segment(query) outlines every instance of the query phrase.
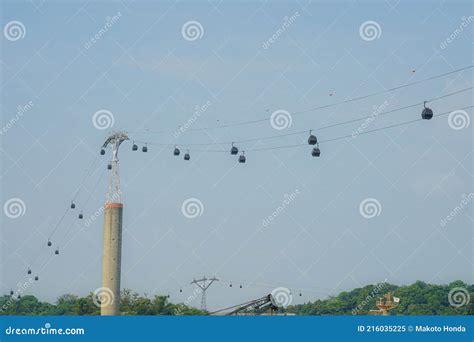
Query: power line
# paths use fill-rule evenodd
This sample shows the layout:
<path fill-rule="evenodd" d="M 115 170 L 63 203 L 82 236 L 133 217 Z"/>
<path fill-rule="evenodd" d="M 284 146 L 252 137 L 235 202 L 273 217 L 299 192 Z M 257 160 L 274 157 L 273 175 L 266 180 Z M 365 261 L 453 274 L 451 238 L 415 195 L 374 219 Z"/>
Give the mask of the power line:
<path fill-rule="evenodd" d="M 391 92 L 422 83 L 437 79 L 456 73 L 472 68 L 474 65 L 470 65 L 465 67 L 448 72 L 436 75 L 420 80 L 407 83 L 394 87 L 371 93 L 361 96 L 344 100 L 330 104 L 309 108 L 305 110 L 291 112 L 291 115 L 296 115 L 333 107 L 357 101 L 379 95 Z M 251 124 L 267 121 L 267 120 L 271 119 L 271 116 L 265 118 L 226 124 L 201 128 L 186 129 L 186 132 L 192 132 L 216 129 L 226 128 Z M 135 131 L 136 134 L 158 134 L 173 133 L 177 130 L 162 130 L 158 131 L 146 130 L 143 132 Z"/>

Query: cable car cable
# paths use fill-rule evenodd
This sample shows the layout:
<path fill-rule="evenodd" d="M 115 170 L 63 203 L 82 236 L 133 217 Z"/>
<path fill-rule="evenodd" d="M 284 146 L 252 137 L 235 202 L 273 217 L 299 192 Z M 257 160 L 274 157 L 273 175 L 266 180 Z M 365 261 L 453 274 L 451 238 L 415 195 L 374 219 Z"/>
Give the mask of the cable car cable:
<path fill-rule="evenodd" d="M 98 185 L 103 178 L 104 174 L 106 173 L 106 169 L 102 167 L 101 168 L 101 173 L 97 181 L 94 186 L 90 192 L 88 197 L 86 201 L 85 201 L 83 205 L 83 209 L 85 209 L 85 208 L 89 202 L 93 194 L 95 194 L 98 189 Z M 71 223 L 65 231 L 65 233 L 61 239 L 57 239 L 60 241 L 66 241 L 66 239 L 71 231 L 73 231 L 72 227 L 74 227 L 77 222 L 77 218 L 73 216 L 73 219 Z"/>
<path fill-rule="evenodd" d="M 461 68 L 448 72 L 436 75 L 420 80 L 411 82 L 401 85 L 376 92 L 353 98 L 348 99 L 330 104 L 319 106 L 313 107 L 305 110 L 295 111 L 290 114 L 296 115 L 318 110 L 324 109 L 337 106 L 342 104 L 346 104 L 378 95 L 379 95 L 397 90 L 429 81 L 447 76 L 456 73 L 472 68 L 474 65 L 470 65 L 465 67 Z M 271 116 L 266 118 L 258 119 L 253 120 L 227 124 L 210 127 L 189 129 L 185 132 L 190 132 L 207 130 L 225 128 L 250 124 L 257 123 L 269 120 Z M 176 130 L 166 130 L 156 131 L 146 130 L 143 132 L 135 131 L 134 134 L 155 134 L 174 133 Z"/>
<path fill-rule="evenodd" d="M 73 196 L 73 201 L 74 201 L 83 186 L 86 179 L 90 173 L 91 168 L 94 164 L 97 159 L 95 156 L 94 159 L 91 164 L 91 166 L 88 170 L 87 168 L 86 171 L 82 181 L 80 185 Z M 60 219 L 57 223 L 48 237 L 48 240 L 50 240 L 59 227 L 65 217 L 67 213 L 71 208 L 71 207 L 69 204 L 66 210 L 63 214 Z"/>
<path fill-rule="evenodd" d="M 307 110 L 294 112 L 292 114 L 294 115 L 304 113 L 315 110 L 329 108 L 337 105 L 344 104 L 379 95 L 401 89 L 418 84 L 436 79 L 441 78 L 448 75 L 466 70 L 470 68 L 474 67 L 474 65 L 470 65 L 465 67 L 452 71 L 426 78 L 421 80 L 415 81 L 398 86 L 387 89 L 362 96 L 345 100 L 338 103 L 322 106 L 311 108 Z"/>
<path fill-rule="evenodd" d="M 94 158 L 89 168 L 85 170 L 85 173 L 79 187 L 78 188 L 73 196 L 73 198 L 72 203 L 73 203 L 84 186 L 85 182 L 87 179 L 92 173 L 93 168 L 98 159 L 98 158 L 94 156 Z M 58 229 L 65 218 L 68 212 L 71 208 L 71 206 L 68 206 L 68 207 L 63 214 L 48 237 L 48 245 L 51 240 L 58 230 Z M 40 260 L 40 256 L 42 257 L 43 253 L 43 247 L 41 247 L 41 248 L 36 255 L 36 256 L 31 264 L 32 266 L 36 264 L 37 260 Z M 71 225 L 69 225 L 67 230 L 66 231 L 66 235 L 69 228 L 70 230 Z"/>
<path fill-rule="evenodd" d="M 421 118 L 403 122 L 395 124 L 374 129 L 357 133 L 360 135 L 367 134 L 384 130 L 417 122 L 424 120 Z M 282 146 L 266 148 L 251 149 L 250 151 L 264 151 L 276 149 L 281 149 L 302 146 L 307 146 L 307 144 L 297 144 L 293 145 Z M 352 137 L 354 135 L 351 134 L 328 139 L 320 141 L 320 143 L 323 143 L 335 141 Z M 443 116 L 449 114 L 454 111 L 450 111 L 434 115 L 433 114 L 433 118 Z M 463 110 L 468 109 L 474 107 L 474 106 L 467 106 L 458 110 Z"/>
<path fill-rule="evenodd" d="M 415 103 L 388 111 L 379 113 L 375 115 L 371 114 L 366 116 L 353 119 L 315 128 L 309 129 L 314 131 L 318 131 L 343 125 L 359 121 L 370 118 L 376 116 L 382 116 L 394 113 L 403 110 L 419 106 L 425 103 L 434 102 L 473 89 L 474 87 L 469 87 L 458 91 L 450 93 L 424 101 Z M 175 146 L 173 147 L 180 146 L 184 147 L 191 146 L 203 146 L 220 145 L 239 144 L 249 142 L 272 139 L 289 136 L 303 134 L 308 132 L 308 130 L 303 130 L 294 132 L 268 136 L 252 138 L 240 140 L 235 140 L 231 141 L 221 142 L 178 144 L 147 142 L 148 144 L 158 146 Z M 138 140 L 134 140 L 140 143 L 146 143 Z"/>
<path fill-rule="evenodd" d="M 87 178 L 91 173 L 91 171 L 95 165 L 95 163 L 99 160 L 95 155 L 94 158 L 89 168 L 85 170 L 86 172 L 77 190 L 76 191 L 75 195 L 74 195 L 72 200 L 74 201 L 77 197 L 85 182 Z"/>
<path fill-rule="evenodd" d="M 305 143 L 268 147 L 264 148 L 246 149 L 246 152 L 266 151 L 271 150 L 283 149 L 295 147 L 309 146 L 306 142 Z M 397 124 L 386 126 L 371 130 L 358 133 L 358 135 L 361 135 L 383 130 L 416 122 L 424 120 L 421 118 L 416 119 L 399 123 Z M 328 142 L 342 139 L 352 137 L 352 134 L 347 135 L 320 141 L 320 143 L 324 143 Z M 191 151 L 198 152 L 223 153 L 228 153 L 228 150 L 201 150 L 197 149 Z M 433 118 L 442 116 L 450 114 L 453 110 L 450 111 L 433 115 Z M 468 106 L 461 108 L 455 110 L 463 110 L 473 108 L 474 106 Z"/>

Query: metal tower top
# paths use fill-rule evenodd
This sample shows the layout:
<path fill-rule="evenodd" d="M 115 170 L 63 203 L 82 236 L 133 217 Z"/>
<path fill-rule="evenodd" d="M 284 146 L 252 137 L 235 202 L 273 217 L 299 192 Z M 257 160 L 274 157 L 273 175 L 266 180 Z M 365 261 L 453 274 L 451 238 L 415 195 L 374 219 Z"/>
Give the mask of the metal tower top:
<path fill-rule="evenodd" d="M 119 148 L 121 143 L 129 139 L 128 134 L 122 130 L 118 132 L 113 132 L 106 140 L 102 146 L 102 151 L 110 145 L 112 149 L 112 159 L 110 163 L 109 168 L 111 172 L 109 180 L 109 187 L 108 192 L 106 196 L 106 203 L 121 203 L 121 194 L 119 173 L 118 162 L 118 154 Z"/>
<path fill-rule="evenodd" d="M 220 280 L 217 277 L 207 278 L 205 276 L 201 279 L 197 279 L 199 280 L 194 279 L 190 284 L 194 284 L 200 288 L 202 292 L 201 295 L 201 310 L 205 311 L 207 310 L 206 301 L 206 293 L 207 289 L 211 286 L 213 282 L 218 281 Z"/>

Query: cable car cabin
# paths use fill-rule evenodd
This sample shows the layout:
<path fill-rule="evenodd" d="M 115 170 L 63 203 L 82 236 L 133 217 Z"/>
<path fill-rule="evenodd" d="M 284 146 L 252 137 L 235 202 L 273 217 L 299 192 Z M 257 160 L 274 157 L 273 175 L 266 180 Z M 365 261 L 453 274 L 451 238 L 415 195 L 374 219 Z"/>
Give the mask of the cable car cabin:
<path fill-rule="evenodd" d="M 59 255 L 59 249 L 56 249 L 55 251 L 55 255 Z"/>
<path fill-rule="evenodd" d="M 48 240 L 47 245 L 48 246 L 52 246 L 52 242 Z"/>
<path fill-rule="evenodd" d="M 308 144 L 311 145 L 316 145 L 317 143 L 317 137 L 314 135 L 310 134 L 309 138 L 308 139 Z"/>
<path fill-rule="evenodd" d="M 320 155 L 320 151 L 319 147 L 314 147 L 316 148 L 313 148 L 312 152 L 312 156 L 315 157 L 319 157 Z"/>
<path fill-rule="evenodd" d="M 239 156 L 239 163 L 244 163 L 246 162 L 246 158 L 244 154 L 243 154 Z"/>
<path fill-rule="evenodd" d="M 19 295 L 18 294 L 17 299 L 21 299 L 21 295 Z"/>
<path fill-rule="evenodd" d="M 70 207 L 72 208 L 70 209 L 74 209 L 76 206 L 75 207 L 75 203 L 72 202 Z"/>
<path fill-rule="evenodd" d="M 31 274 L 32 273 L 31 269 L 28 269 L 27 274 Z"/>
<path fill-rule="evenodd" d="M 132 147 L 132 151 L 137 151 L 138 150 L 138 146 L 135 144 L 133 144 Z"/>
<path fill-rule="evenodd" d="M 176 146 L 173 152 L 174 156 L 179 156 L 180 155 L 180 151 Z"/>
<path fill-rule="evenodd" d="M 428 120 L 430 120 L 433 116 L 433 111 L 429 108 L 425 107 L 423 110 L 421 115 L 423 119 Z"/>
<path fill-rule="evenodd" d="M 142 152 L 147 152 L 148 151 L 147 146 L 143 146 L 142 148 Z"/>
<path fill-rule="evenodd" d="M 187 152 L 184 156 L 184 160 L 188 160 L 186 161 L 190 160 L 190 154 L 188 153 Z"/>
<path fill-rule="evenodd" d="M 107 167 L 108 170 L 111 170 L 112 169 L 112 165 L 109 163 Z"/>
<path fill-rule="evenodd" d="M 105 155 L 106 151 L 103 149 L 101 149 L 100 153 L 101 155 Z"/>
<path fill-rule="evenodd" d="M 10 292 L 10 295 L 13 295 L 14 293 L 14 291 L 12 289 Z"/>
<path fill-rule="evenodd" d="M 78 216 L 79 219 L 83 219 L 83 215 L 81 212 Z"/>
<path fill-rule="evenodd" d="M 237 155 L 238 153 L 238 148 L 234 146 L 232 146 L 230 153 L 231 151 L 231 155 Z"/>
<path fill-rule="evenodd" d="M 35 276 L 34 280 L 37 281 L 39 280 L 39 277 L 37 276 Z"/>

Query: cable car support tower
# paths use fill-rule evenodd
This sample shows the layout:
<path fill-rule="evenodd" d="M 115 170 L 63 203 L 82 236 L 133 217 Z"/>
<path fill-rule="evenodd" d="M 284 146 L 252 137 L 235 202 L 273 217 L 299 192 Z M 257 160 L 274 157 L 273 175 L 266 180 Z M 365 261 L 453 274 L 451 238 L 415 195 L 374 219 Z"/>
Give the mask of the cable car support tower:
<path fill-rule="evenodd" d="M 119 172 L 119 164 L 118 153 L 121 143 L 129 139 L 126 132 L 113 132 L 106 140 L 103 145 L 100 153 L 104 156 L 106 147 L 111 147 L 112 153 L 112 158 L 108 168 L 110 171 L 109 186 L 104 207 L 103 246 L 102 275 L 102 287 L 98 293 L 101 304 L 101 315 L 118 315 L 120 308 L 120 288 L 121 266 L 122 225 L 123 205 L 121 202 L 121 194 Z"/>

